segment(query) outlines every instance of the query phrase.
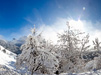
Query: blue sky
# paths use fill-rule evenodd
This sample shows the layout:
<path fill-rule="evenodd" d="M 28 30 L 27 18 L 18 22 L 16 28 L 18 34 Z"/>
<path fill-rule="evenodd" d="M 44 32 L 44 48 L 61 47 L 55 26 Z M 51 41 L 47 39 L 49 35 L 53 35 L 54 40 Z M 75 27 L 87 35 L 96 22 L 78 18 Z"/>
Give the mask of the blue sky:
<path fill-rule="evenodd" d="M 86 22 L 90 21 L 93 25 L 91 25 L 95 28 L 100 30 L 101 26 L 100 24 L 101 18 L 101 0 L 0 0 L 0 35 L 2 35 L 5 39 L 10 40 L 13 38 L 18 38 L 24 35 L 28 35 L 26 34 L 30 32 L 28 32 L 31 26 L 32 28 L 34 23 L 37 26 L 35 27 L 39 27 L 44 24 L 47 26 L 49 26 L 53 24 L 57 21 L 58 18 L 71 18 L 75 20 L 79 20 L 77 19 L 88 21 Z M 98 25 L 95 23 L 99 23 Z M 85 10 L 82 9 L 85 8 Z"/>

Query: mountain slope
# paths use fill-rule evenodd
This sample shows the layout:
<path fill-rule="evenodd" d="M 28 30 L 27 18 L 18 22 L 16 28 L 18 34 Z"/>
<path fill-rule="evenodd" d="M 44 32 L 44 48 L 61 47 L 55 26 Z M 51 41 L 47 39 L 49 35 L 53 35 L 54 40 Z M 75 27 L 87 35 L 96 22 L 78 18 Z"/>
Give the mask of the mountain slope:
<path fill-rule="evenodd" d="M 4 65 L 8 67 L 9 68 L 13 69 L 14 67 L 13 66 L 16 60 L 15 61 L 16 56 L 17 55 L 13 53 L 1 46 L 0 47 L 0 65 Z"/>
<path fill-rule="evenodd" d="M 17 55 L 14 53 L 6 49 L 0 45 L 0 75 L 20 75 L 17 71 L 15 67 L 16 57 Z"/>

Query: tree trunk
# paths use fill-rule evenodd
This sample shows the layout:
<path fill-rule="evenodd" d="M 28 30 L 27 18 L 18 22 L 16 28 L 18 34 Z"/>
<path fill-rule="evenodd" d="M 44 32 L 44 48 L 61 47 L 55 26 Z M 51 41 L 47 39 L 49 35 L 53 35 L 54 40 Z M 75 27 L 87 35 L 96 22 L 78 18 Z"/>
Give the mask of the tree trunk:
<path fill-rule="evenodd" d="M 37 71 L 41 64 L 39 62 L 39 65 L 35 68 L 32 69 L 31 74 L 32 75 L 33 75 L 34 72 Z"/>
<path fill-rule="evenodd" d="M 35 67 L 34 66 L 31 72 L 31 75 L 33 75 Z"/>
<path fill-rule="evenodd" d="M 32 75 L 33 75 L 33 71 L 34 69 L 33 67 L 31 74 Z"/>

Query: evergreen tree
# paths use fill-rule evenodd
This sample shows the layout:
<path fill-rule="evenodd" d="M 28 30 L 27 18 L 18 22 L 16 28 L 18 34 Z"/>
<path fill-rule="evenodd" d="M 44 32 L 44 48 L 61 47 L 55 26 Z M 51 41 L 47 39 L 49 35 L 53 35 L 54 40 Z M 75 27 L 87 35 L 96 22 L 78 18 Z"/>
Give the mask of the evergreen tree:
<path fill-rule="evenodd" d="M 58 65 L 58 61 L 56 57 L 53 53 L 49 52 L 49 51 L 48 47 L 45 46 L 47 46 L 45 41 L 46 40 L 42 39 L 41 34 L 37 35 L 36 36 L 35 26 L 34 29 L 31 29 L 32 33 L 32 35 L 29 35 L 26 41 L 26 43 L 21 46 L 22 53 L 18 56 L 16 64 L 18 69 L 19 67 L 20 69 L 21 65 L 23 65 L 28 68 L 28 69 L 31 73 L 31 75 L 33 75 L 33 73 L 36 73 L 34 72 L 41 74 L 53 74 L 57 69 Z"/>

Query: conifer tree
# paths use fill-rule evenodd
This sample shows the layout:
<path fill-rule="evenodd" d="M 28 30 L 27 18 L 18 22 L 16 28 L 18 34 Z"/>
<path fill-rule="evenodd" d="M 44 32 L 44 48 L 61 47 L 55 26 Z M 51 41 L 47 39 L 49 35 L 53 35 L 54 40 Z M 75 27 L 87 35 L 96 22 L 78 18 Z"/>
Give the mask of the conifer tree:
<path fill-rule="evenodd" d="M 20 69 L 21 65 L 23 65 L 28 68 L 28 69 L 31 73 L 31 75 L 33 75 L 35 72 L 41 74 L 53 74 L 57 69 L 58 65 L 58 61 L 55 55 L 50 52 L 49 51 L 47 47 L 45 46 L 47 46 L 45 41 L 41 36 L 41 34 L 37 35 L 35 30 L 35 26 L 34 29 L 31 29 L 32 35 L 29 35 L 27 38 L 26 43 L 21 46 L 22 53 L 18 56 L 16 64 L 18 69 L 19 67 Z"/>

